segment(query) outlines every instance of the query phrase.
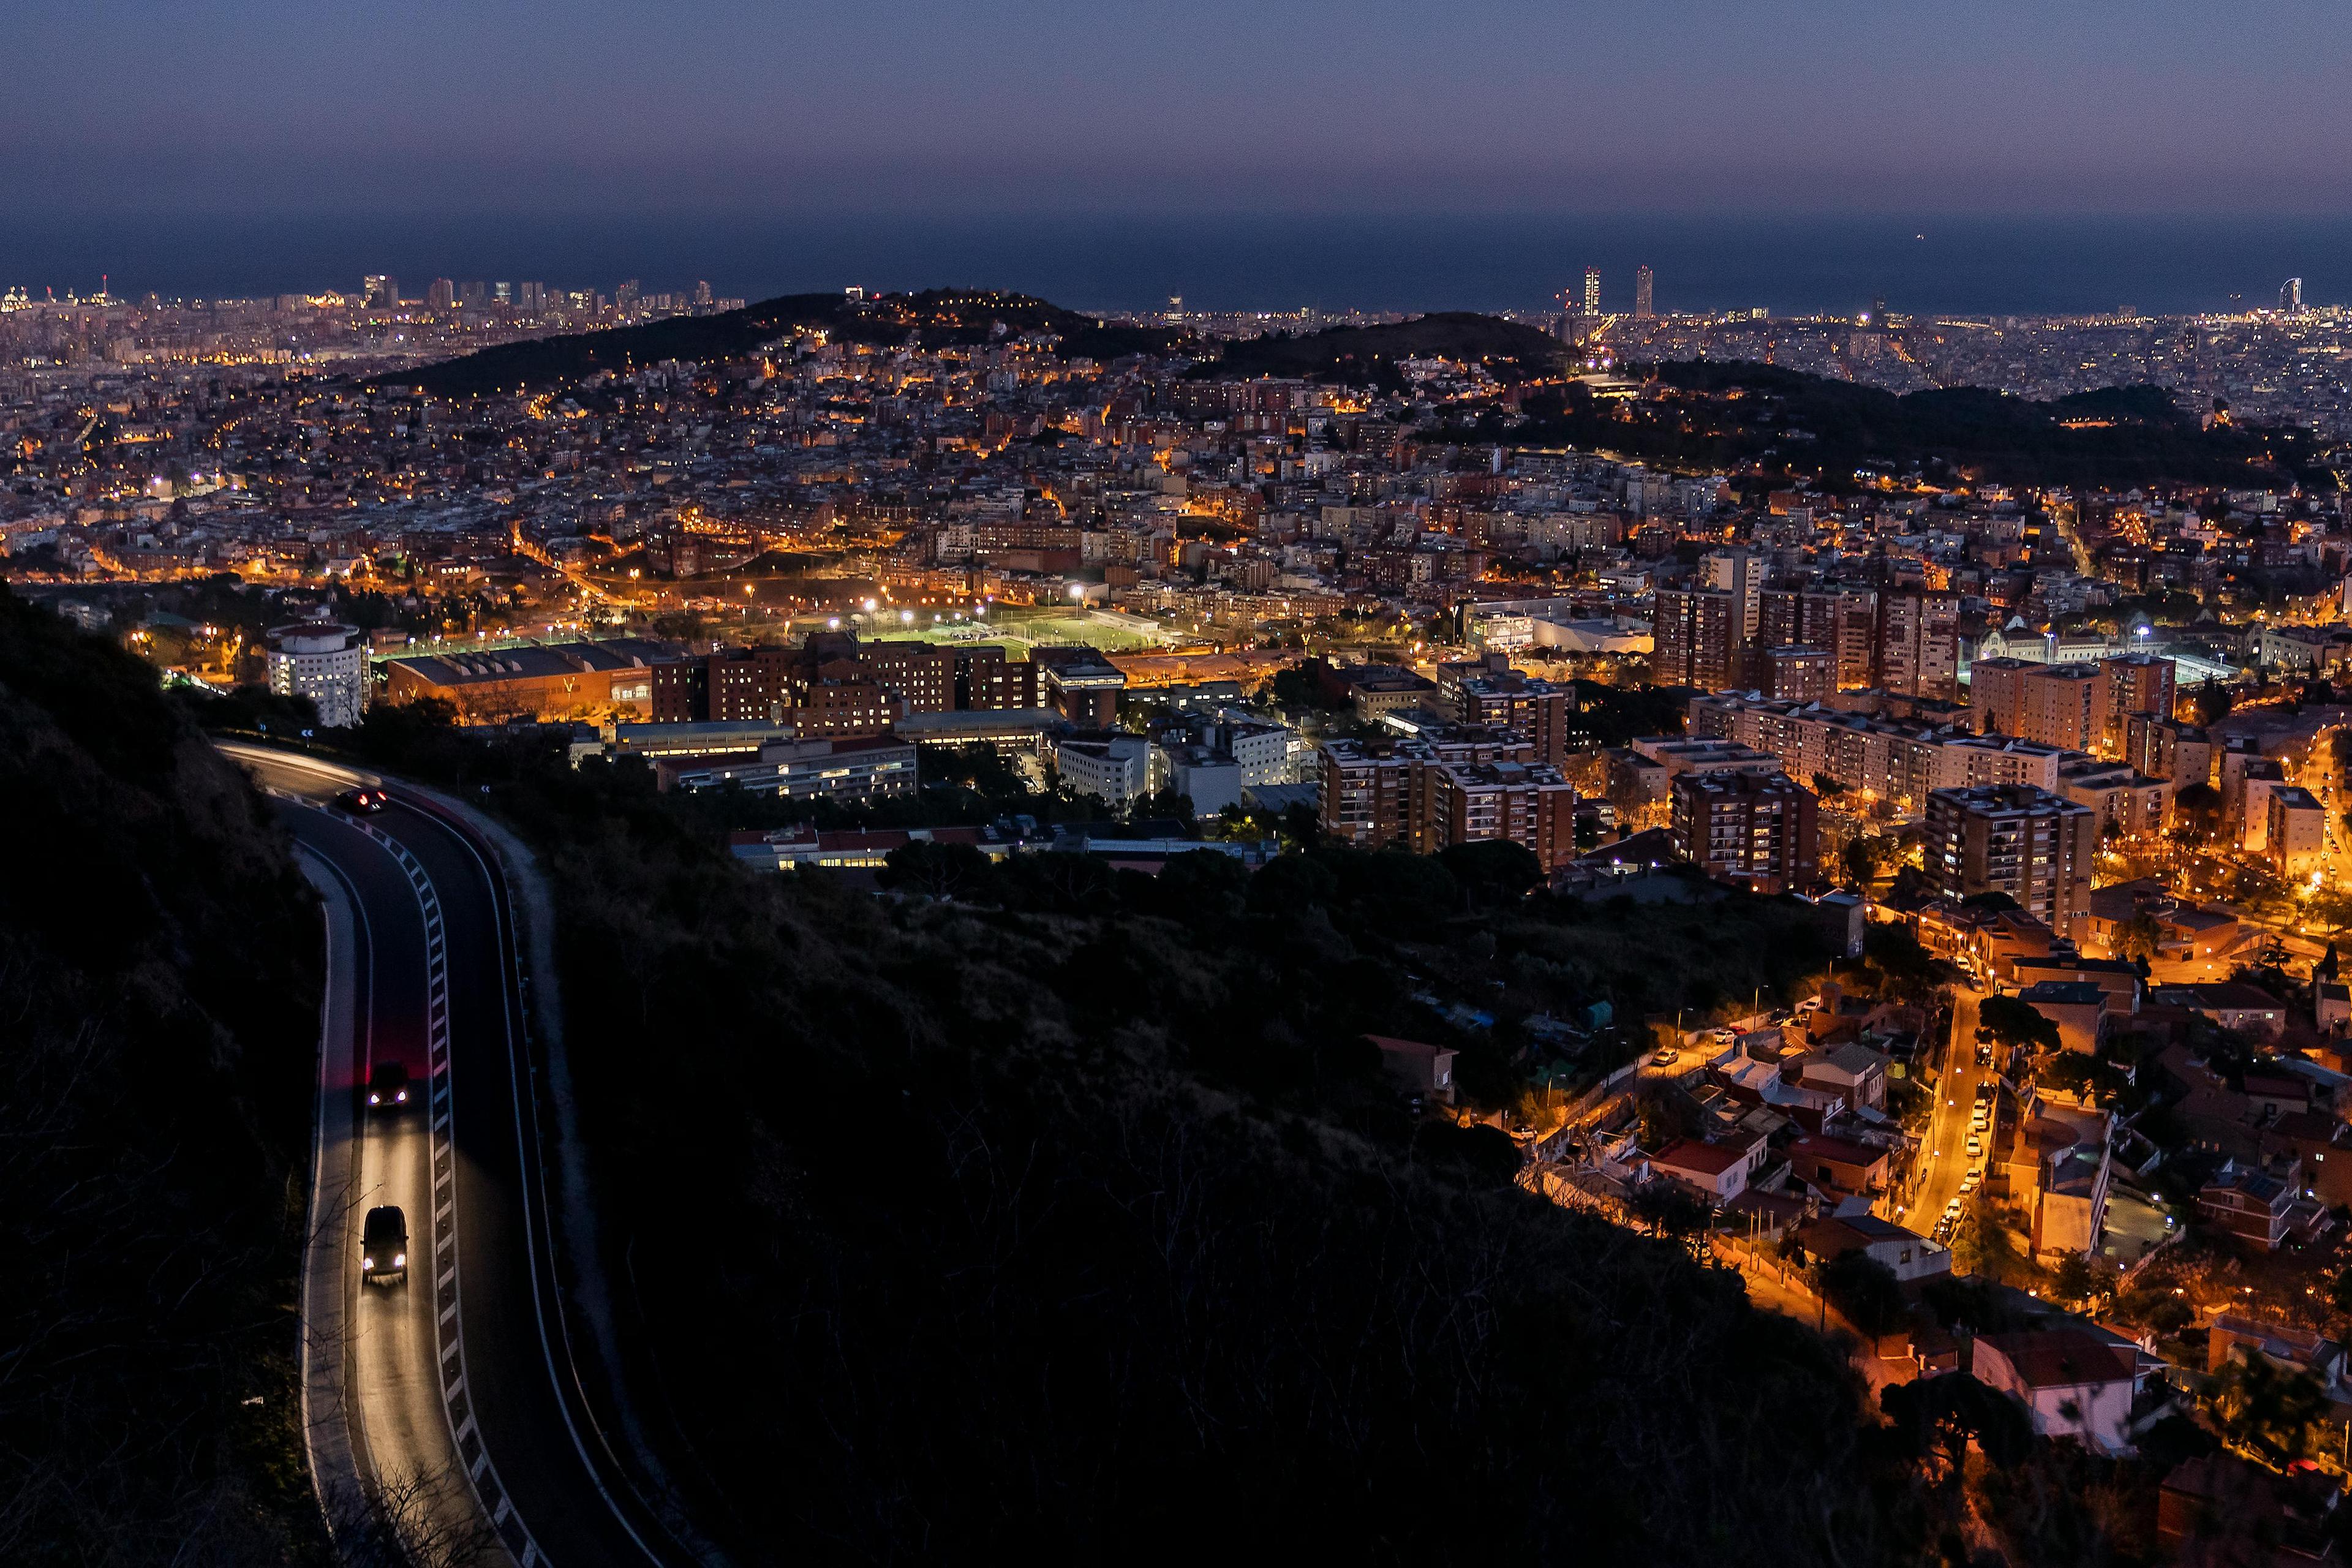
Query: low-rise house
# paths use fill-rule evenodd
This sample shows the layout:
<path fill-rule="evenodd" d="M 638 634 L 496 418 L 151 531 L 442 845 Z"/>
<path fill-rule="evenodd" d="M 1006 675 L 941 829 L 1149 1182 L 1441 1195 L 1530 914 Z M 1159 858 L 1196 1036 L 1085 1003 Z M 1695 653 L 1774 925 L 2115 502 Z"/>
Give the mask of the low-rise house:
<path fill-rule="evenodd" d="M 2268 1119 L 2313 1108 L 2313 1086 L 2311 1080 L 2282 1066 L 2266 1066 L 2259 1063 L 2245 1068 L 2242 1080 L 2245 1096 L 2259 1116 Z"/>
<path fill-rule="evenodd" d="M 2274 1037 L 2284 1029 L 2286 1016 L 2284 1003 L 2264 990 L 2243 982 L 2213 983 L 2159 987 L 2157 999 L 2181 1005 L 2228 1029 L 2264 1037 Z"/>
<path fill-rule="evenodd" d="M 1856 1041 L 1822 1049 L 1806 1051 L 1783 1059 L 1780 1065 L 1782 1078 L 1806 1088 L 1838 1093 L 1853 1108 L 1884 1109 L 1889 1057 Z"/>
<path fill-rule="evenodd" d="M 1891 1151 L 1816 1133 L 1800 1137 L 1790 1145 L 1786 1152 L 1793 1174 L 1801 1181 L 1850 1194 L 1868 1194 L 1883 1190 L 1888 1173 Z"/>
<path fill-rule="evenodd" d="M 2331 1519 L 2343 1494 L 2339 1482 L 2318 1471 L 2300 1471 L 2283 1476 L 2259 1464 L 2223 1451 L 2183 1460 L 2160 1483 L 2156 1537 L 2165 1560 L 2185 1568 L 2286 1568 L 2290 1565 L 2335 1563 L 2344 1560 L 2332 1541 Z"/>
<path fill-rule="evenodd" d="M 1719 1206 L 1744 1193 L 1749 1179 L 1761 1163 L 1769 1147 L 1763 1139 L 1744 1131 L 1735 1131 L 1712 1143 L 1688 1139 L 1678 1140 L 1649 1159 L 1653 1172 L 1696 1189 Z"/>
<path fill-rule="evenodd" d="M 2130 1452 L 2129 1426 L 2137 1383 L 2136 1359 L 2084 1328 L 2067 1327 L 1979 1335 L 1973 1341 L 1971 1372 L 1981 1383 L 2014 1396 L 2026 1406 L 2033 1431 L 2041 1436 L 2074 1437 L 2094 1452 L 2112 1456 Z"/>
<path fill-rule="evenodd" d="M 2053 953 L 2041 958 L 2021 958 L 2011 966 L 2012 982 L 2021 992 L 2045 982 L 2093 984 L 2101 989 L 2108 1012 L 2127 1016 L 2137 1013 L 2144 993 L 2142 980 L 2135 965 L 2120 960 L 2087 958 L 2070 953 Z"/>
<path fill-rule="evenodd" d="M 1951 1258 L 1948 1248 L 1901 1226 L 1869 1214 L 1823 1217 L 1800 1227 L 1798 1240 L 1811 1259 L 1824 1262 L 1858 1251 L 1890 1269 L 1901 1282 L 1950 1274 Z"/>
<path fill-rule="evenodd" d="M 1758 1058 L 1735 1047 L 1709 1061 L 1706 1068 L 1707 1081 L 1721 1088 L 1730 1099 L 1752 1106 L 1768 1108 L 1816 1133 L 1849 1109 L 1843 1091 L 1795 1082 L 1784 1077 L 1777 1061 Z"/>
<path fill-rule="evenodd" d="M 2325 1210 L 2302 1196 L 2301 1164 L 2291 1160 L 2277 1173 L 2231 1160 L 2224 1163 L 2200 1191 L 2196 1204 L 2200 1216 L 2246 1243 L 2273 1251 L 2291 1239 L 2306 1241 L 2325 1228 Z"/>
<path fill-rule="evenodd" d="M 2314 984 L 2315 1025 L 2324 1034 L 2341 1034 L 2352 1026 L 2352 987 L 2336 981 L 2320 981 Z"/>
<path fill-rule="evenodd" d="M 771 830 L 744 830 L 730 834 L 730 852 L 737 860 L 761 871 L 809 867 L 831 868 L 883 867 L 890 851 L 916 842 L 970 845 L 992 860 L 1002 860 L 1018 847 L 1017 840 L 993 826 L 942 826 L 930 828 L 846 830 L 821 829 L 808 823 Z"/>
<path fill-rule="evenodd" d="M 2013 1123 L 2003 1122 L 1988 1166 L 1998 1168 L 2011 1202 L 2024 1213 L 2030 1242 L 2037 1256 L 2098 1251 L 2111 1179 L 2113 1115 L 2105 1110 L 2062 1105 L 2045 1098 L 2030 1097 Z"/>
<path fill-rule="evenodd" d="M 2208 1372 L 2218 1372 L 2231 1362 L 2258 1353 L 2283 1370 L 2308 1374 L 2341 1400 L 2347 1396 L 2336 1392 L 2343 1384 L 2347 1368 L 2345 1346 L 2315 1331 L 2239 1314 L 2222 1313 L 2209 1329 Z"/>
<path fill-rule="evenodd" d="M 1391 1078 L 1414 1092 L 1452 1104 L 1454 1095 L 1453 1070 L 1456 1052 L 1451 1048 L 1396 1037 L 1368 1036 L 1363 1037 L 1380 1051 L 1383 1068 Z"/>
<path fill-rule="evenodd" d="M 2062 1047 L 2087 1054 L 2095 1054 L 2105 1034 L 2109 996 L 2097 983 L 2087 980 L 2044 980 L 2038 981 L 2019 993 L 2019 998 L 2058 1027 Z"/>
<path fill-rule="evenodd" d="M 1965 961 L 1997 981 L 2014 984 L 2017 963 L 2072 951 L 2047 925 L 2021 910 L 1990 911 L 1940 900 L 1927 902 L 1907 916 L 1923 943 L 1930 952 Z"/>
<path fill-rule="evenodd" d="M 2233 1089 L 2184 1044 L 2164 1046 L 2155 1059 L 2165 1077 L 2180 1089 L 2181 1098 L 2170 1108 L 2186 1143 L 2193 1149 L 2235 1160 L 2253 1160 L 2261 1148 L 2261 1115 L 2245 1095 Z"/>
<path fill-rule="evenodd" d="M 2296 1110 L 2280 1116 L 2260 1130 L 2262 1155 L 2266 1168 L 2290 1161 L 2300 1163 L 2306 1192 L 2321 1205 L 2330 1209 L 2352 1203 L 2352 1127 L 2333 1116 L 2314 1110 Z"/>

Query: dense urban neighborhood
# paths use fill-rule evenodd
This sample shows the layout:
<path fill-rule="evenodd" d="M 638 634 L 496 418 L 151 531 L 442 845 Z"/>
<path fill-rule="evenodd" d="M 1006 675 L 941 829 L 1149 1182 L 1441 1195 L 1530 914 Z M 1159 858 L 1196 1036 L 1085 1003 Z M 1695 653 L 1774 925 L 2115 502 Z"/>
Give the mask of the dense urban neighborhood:
<path fill-rule="evenodd" d="M 1632 1415 L 1603 1542 L 1665 1561 L 1829 1561 L 1818 1539 L 1853 1531 L 1858 1561 L 2333 1563 L 2352 1545 L 2352 428 L 2346 315 L 2299 294 L 2223 318 L 1785 318 L 1659 313 L 1645 268 L 1629 316 L 1600 312 L 1597 282 L 1513 316 L 1083 311 L 986 290 L 725 298 L 445 280 L 261 300 L 0 300 L 0 691 L 43 748 L 143 799 L 261 789 L 234 851 L 289 926 L 315 896 L 380 911 L 365 858 L 406 856 L 389 885 L 432 963 L 469 919 L 505 968 L 420 990 L 412 1061 L 421 1108 L 420 1173 L 447 1163 L 443 1093 L 495 1016 L 532 1064 L 515 1097 L 528 1272 L 511 1288 L 448 1237 L 447 1465 L 419 1517 L 486 1519 L 478 1552 L 591 1562 L 625 1536 L 654 1563 L 911 1553 L 935 1521 L 992 1508 L 981 1552 L 1054 1517 L 1053 1556 L 1139 1517 L 1118 1502 L 1150 1466 L 1211 1468 L 1179 1427 L 1298 1424 L 1314 1452 L 1294 1462 L 1238 1436 L 1255 1489 L 1428 1487 L 1401 1436 L 1488 1417 L 1582 1450 L 1528 1408 L 1632 1397 L 1584 1358 L 1729 1382 L 1707 1443 L 1740 1401 L 1803 1432 L 1736 1503 L 1736 1546 L 1659 1510 L 1735 1481 Z M 534 1474 L 474 1388 L 509 1327 L 457 1315 L 460 1258 L 477 1311 L 535 1298 L 586 1368 L 550 1410 L 619 1435 L 577 1475 Z M 1089 1415 L 1129 1432 L 1094 1515 L 1057 1513 L 1012 1457 L 924 1463 L 916 1382 L 1075 1466 Z M 1454 1346 L 1371 1390 L 1360 1430 L 1283 1361 L 1286 1312 L 1332 1343 Z M 1459 1480 L 1468 1501 L 1545 1497 L 1535 1439 Z M 1573 1368 L 1543 1362 L 1558 1281 L 1591 1279 Z M 142 784 L 93 735 L 129 714 L 174 762 Z M 406 1225 L 506 1232 L 421 1176 Z M 1165 1334 L 1132 1365 L 1084 1303 L 1094 1291 Z M 776 1472 L 823 1483 L 772 1527 L 747 1517 Z M 1555 1553 L 1570 1511 L 1530 1501 L 1513 1552 Z M 718 1345 L 767 1345 L 750 1373 L 774 1399 L 734 1399 Z M 1370 1282 L 1349 1301 L 1297 1261 L 1322 1247 Z M 593 1483 L 617 1535 L 555 1522 Z M 79 714 L 67 659 L 115 672 Z M 319 894 L 263 865 L 299 842 Z M 201 729 L 244 771 L 173 751 Z M 1452 1318 L 1491 1288 L 1507 1328 Z M 1319 1237 L 1286 1193 L 1338 1215 Z"/>

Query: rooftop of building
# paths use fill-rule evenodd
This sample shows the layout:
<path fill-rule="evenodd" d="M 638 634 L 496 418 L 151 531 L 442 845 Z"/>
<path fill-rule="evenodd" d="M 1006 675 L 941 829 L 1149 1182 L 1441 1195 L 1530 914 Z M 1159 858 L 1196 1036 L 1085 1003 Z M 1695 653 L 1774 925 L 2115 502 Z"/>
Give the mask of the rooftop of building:
<path fill-rule="evenodd" d="M 453 687 L 518 679 L 553 678 L 578 673 L 603 672 L 668 663 L 682 657 L 678 646 L 665 641 L 629 637 L 508 647 L 489 651 L 451 651 L 400 657 L 384 660 L 386 665 L 403 668 L 436 685 Z"/>

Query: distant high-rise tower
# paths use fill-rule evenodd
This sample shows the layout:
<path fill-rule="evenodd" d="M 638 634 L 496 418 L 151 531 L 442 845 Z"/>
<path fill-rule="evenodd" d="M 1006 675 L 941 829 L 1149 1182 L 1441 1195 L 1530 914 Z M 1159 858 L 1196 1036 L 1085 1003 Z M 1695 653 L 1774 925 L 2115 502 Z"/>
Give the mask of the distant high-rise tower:
<path fill-rule="evenodd" d="M 446 312 L 454 307 L 456 300 L 456 286 L 452 280 L 445 279 L 435 279 L 428 286 L 425 301 L 428 310 Z"/>
<path fill-rule="evenodd" d="M 2279 293 L 2279 307 L 2282 311 L 2292 314 L 2299 312 L 2303 309 L 2302 292 L 2303 279 L 2299 277 L 2287 279 L 2281 288 Z"/>
<path fill-rule="evenodd" d="M 1636 270 L 1633 314 L 1636 319 L 1650 319 L 1654 314 L 1654 276 L 1651 267 L 1643 264 Z"/>
<path fill-rule="evenodd" d="M 399 293 L 396 279 L 389 275 L 370 275 L 363 279 L 364 303 L 371 308 L 384 309 L 396 309 L 399 303 Z"/>
<path fill-rule="evenodd" d="M 1589 316 L 1598 316 L 1601 312 L 1601 274 L 1598 267 L 1587 266 L 1584 274 L 1583 300 L 1583 313 Z"/>
<path fill-rule="evenodd" d="M 619 285 L 614 296 L 614 301 L 617 308 L 625 312 L 637 304 L 642 296 L 641 280 L 635 279 L 627 279 Z"/>
<path fill-rule="evenodd" d="M 706 279 L 697 282 L 692 301 L 697 308 L 708 308 L 713 304 L 713 292 L 710 285 Z"/>

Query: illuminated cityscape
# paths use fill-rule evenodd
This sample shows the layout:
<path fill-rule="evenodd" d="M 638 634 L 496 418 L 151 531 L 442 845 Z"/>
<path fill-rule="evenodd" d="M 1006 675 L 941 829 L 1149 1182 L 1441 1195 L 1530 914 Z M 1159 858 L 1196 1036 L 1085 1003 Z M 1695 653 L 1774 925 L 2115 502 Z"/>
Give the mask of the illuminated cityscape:
<path fill-rule="evenodd" d="M 2120 33 L 1961 7 L 1943 21 L 1551 14 L 1484 0 L 1404 47 L 1355 17 L 1205 13 L 1183 34 L 1107 15 L 598 18 L 525 5 L 517 17 L 158 19 L 118 46 L 153 87 L 90 108 L 86 43 L 35 17 L 0 287 L 0 785 L 17 839 L 0 892 L 0 1561 L 498 1568 L 1256 1555 L 1385 1562 L 2226 1565 L 2352 1561 L 2352 307 L 2334 277 L 2344 108 L 2324 72 L 2202 16 Z M 2136 214 L 2195 213 L 2217 242 L 2166 309 L 1945 310 L 1890 257 L 1947 240 L 1935 210 L 2097 237 Z M 1328 261 L 1452 223 L 1416 308 Z M 257 243 L 226 272 L 191 238 L 250 191 Z M 858 224 L 889 242 L 875 274 L 835 276 L 821 242 Z M 730 213 L 769 226 L 761 272 L 706 237 Z M 1757 234 L 1798 261 L 1708 268 Z M 1022 281 L 1045 249 L 1085 292 Z"/>

